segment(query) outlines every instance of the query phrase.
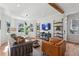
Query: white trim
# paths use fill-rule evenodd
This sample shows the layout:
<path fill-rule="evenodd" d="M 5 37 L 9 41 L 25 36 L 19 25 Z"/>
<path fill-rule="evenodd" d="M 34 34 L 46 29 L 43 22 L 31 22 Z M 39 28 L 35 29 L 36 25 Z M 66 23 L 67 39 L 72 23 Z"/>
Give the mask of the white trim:
<path fill-rule="evenodd" d="M 77 11 L 73 12 L 65 13 L 66 16 L 73 15 L 71 14 L 79 13 L 79 11 Z"/>

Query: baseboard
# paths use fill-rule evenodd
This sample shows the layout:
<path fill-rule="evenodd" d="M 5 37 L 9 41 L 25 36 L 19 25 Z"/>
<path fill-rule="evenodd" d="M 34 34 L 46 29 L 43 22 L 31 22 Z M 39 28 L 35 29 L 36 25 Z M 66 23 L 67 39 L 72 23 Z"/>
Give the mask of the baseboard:
<path fill-rule="evenodd" d="M 79 43 L 75 42 L 67 41 L 66 42 L 74 44 L 79 45 Z"/>

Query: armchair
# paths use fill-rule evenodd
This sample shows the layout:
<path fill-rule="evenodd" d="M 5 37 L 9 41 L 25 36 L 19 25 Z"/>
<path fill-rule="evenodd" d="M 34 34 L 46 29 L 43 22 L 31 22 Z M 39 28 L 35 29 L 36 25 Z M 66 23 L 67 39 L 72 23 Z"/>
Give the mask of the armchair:
<path fill-rule="evenodd" d="M 46 41 L 42 41 L 42 49 L 43 53 L 44 53 L 49 56 L 63 56 L 65 54 L 66 46 L 65 41 L 60 39 L 54 38 L 52 40 Z"/>

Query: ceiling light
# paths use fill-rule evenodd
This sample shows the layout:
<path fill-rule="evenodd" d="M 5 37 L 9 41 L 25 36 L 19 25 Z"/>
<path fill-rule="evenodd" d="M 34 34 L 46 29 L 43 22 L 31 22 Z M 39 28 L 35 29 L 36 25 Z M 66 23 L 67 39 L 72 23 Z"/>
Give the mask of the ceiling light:
<path fill-rule="evenodd" d="M 17 3 L 17 7 L 20 7 L 22 5 L 18 4 Z"/>
<path fill-rule="evenodd" d="M 25 15 L 28 16 L 28 14 Z"/>

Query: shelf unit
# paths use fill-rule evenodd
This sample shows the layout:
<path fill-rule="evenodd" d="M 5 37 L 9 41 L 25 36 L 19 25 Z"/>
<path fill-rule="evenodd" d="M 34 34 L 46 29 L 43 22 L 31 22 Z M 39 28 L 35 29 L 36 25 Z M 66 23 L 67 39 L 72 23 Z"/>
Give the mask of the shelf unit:
<path fill-rule="evenodd" d="M 53 24 L 53 28 L 54 32 L 53 30 L 54 34 L 54 38 L 55 37 L 63 38 L 63 20 L 58 20 L 60 21 L 54 20 Z"/>
<path fill-rule="evenodd" d="M 39 38 L 40 38 L 40 23 L 36 23 L 36 37 Z"/>

